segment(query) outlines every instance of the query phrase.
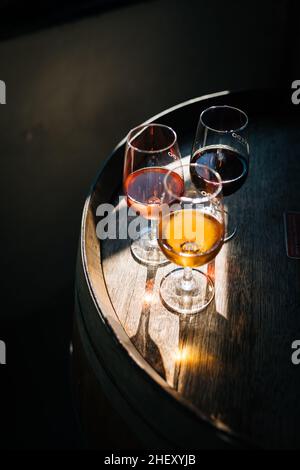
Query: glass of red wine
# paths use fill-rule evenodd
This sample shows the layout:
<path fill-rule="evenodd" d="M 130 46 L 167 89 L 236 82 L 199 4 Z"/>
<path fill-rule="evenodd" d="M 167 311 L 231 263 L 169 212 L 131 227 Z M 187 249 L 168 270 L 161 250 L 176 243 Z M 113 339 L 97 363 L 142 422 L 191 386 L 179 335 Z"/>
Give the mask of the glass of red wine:
<path fill-rule="evenodd" d="M 132 240 L 131 250 L 135 259 L 143 264 L 160 265 L 168 263 L 157 242 L 157 226 L 163 197 L 165 201 L 164 178 L 170 172 L 170 177 L 173 193 L 179 196 L 184 192 L 184 182 L 181 161 L 181 157 L 177 141 L 177 135 L 173 129 L 162 124 L 152 123 L 139 126 L 130 131 L 127 137 L 124 163 L 123 184 L 128 206 L 133 209 L 136 214 L 150 221 L 150 226 L 143 229 L 136 240 Z"/>
<path fill-rule="evenodd" d="M 201 113 L 193 146 L 191 159 L 191 163 L 197 163 L 206 165 L 218 172 L 222 179 L 223 191 L 223 195 L 225 198 L 233 194 L 240 189 L 247 179 L 249 167 L 249 147 L 247 135 L 248 118 L 245 112 L 235 107 L 222 105 L 210 107 Z M 231 240 L 237 231 L 237 227 L 227 203 L 226 218 L 226 228 L 225 241 Z M 197 167 L 190 166 L 191 178 L 196 186 L 199 179 L 197 173 Z"/>

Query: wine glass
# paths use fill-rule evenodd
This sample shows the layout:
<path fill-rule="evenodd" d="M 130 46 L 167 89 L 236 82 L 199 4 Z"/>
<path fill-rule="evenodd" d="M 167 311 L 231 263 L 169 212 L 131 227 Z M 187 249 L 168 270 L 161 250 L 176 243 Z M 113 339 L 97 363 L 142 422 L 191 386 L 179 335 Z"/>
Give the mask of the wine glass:
<path fill-rule="evenodd" d="M 226 197 L 231 195 L 240 189 L 247 179 L 249 166 L 249 146 L 247 138 L 247 134 L 248 118 L 245 112 L 237 108 L 229 106 L 214 106 L 205 110 L 201 113 L 193 146 L 191 160 L 192 163 L 198 163 L 206 165 L 217 171 L 221 176 L 223 187 L 223 196 Z M 226 210 L 226 228 L 225 241 L 229 241 L 235 234 L 237 230 L 235 221 L 233 219 L 230 210 Z M 194 174 L 191 170 L 192 179 Z"/>
<path fill-rule="evenodd" d="M 181 158 L 175 131 L 171 128 L 162 124 L 152 123 L 139 126 L 130 131 L 127 137 L 125 154 L 123 184 L 128 206 L 145 219 L 150 220 L 150 226 L 141 231 L 138 239 L 132 242 L 131 249 L 134 258 L 145 264 L 160 265 L 168 262 L 157 244 L 157 224 L 164 188 L 163 182 L 166 175 L 170 170 L 169 181 L 173 192 L 176 196 L 182 194 L 184 187 L 184 183 L 181 164 Z M 175 164 L 176 170 L 171 170 Z"/>
<path fill-rule="evenodd" d="M 165 200 L 160 214 L 159 229 L 159 244 L 166 257 L 181 268 L 173 270 L 162 279 L 160 287 L 160 296 L 164 305 L 172 311 L 182 314 L 194 314 L 200 312 L 208 306 L 214 297 L 214 284 L 212 279 L 202 271 L 193 269 L 211 262 L 218 254 L 223 244 L 225 228 L 223 204 L 222 199 L 222 184 L 220 176 L 217 172 L 207 166 L 195 163 L 183 165 L 185 181 L 185 189 L 183 195 L 173 194 L 172 177 L 170 171 L 166 176 L 164 181 L 165 191 Z M 197 176 L 197 184 L 194 184 L 196 176 L 192 180 L 191 175 L 193 171 Z"/>

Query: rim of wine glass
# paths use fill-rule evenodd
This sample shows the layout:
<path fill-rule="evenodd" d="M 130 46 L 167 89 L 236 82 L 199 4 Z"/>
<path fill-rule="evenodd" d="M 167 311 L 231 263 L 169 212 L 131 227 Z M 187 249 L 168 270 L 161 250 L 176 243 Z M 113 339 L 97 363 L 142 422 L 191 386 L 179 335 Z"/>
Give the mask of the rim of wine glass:
<path fill-rule="evenodd" d="M 177 165 L 170 170 L 169 170 L 164 179 L 164 187 L 167 193 L 176 201 L 177 201 L 189 204 L 201 204 L 206 203 L 214 199 L 218 196 L 223 197 L 222 193 L 223 185 L 222 179 L 219 173 L 213 169 L 206 165 L 201 164 L 197 163 L 188 163 L 182 164 Z M 172 192 L 167 186 L 167 179 L 171 173 L 178 172 L 178 170 L 182 170 L 187 167 L 189 168 L 194 167 L 203 168 L 213 174 L 216 178 L 218 182 L 212 182 L 203 178 L 204 181 L 213 185 L 216 185 L 217 188 L 215 192 L 209 195 L 205 196 L 192 197 L 184 196 L 179 196 Z M 184 177 L 184 170 L 183 172 L 183 179 Z"/>
<path fill-rule="evenodd" d="M 248 125 L 249 121 L 247 114 L 242 110 L 236 107 L 227 105 L 218 105 L 216 106 L 212 106 L 208 108 L 205 109 L 200 115 L 200 121 L 203 126 L 207 129 L 217 133 L 224 134 L 230 134 L 230 133 L 243 131 Z M 241 127 L 229 130 L 224 130 L 224 131 L 212 128 L 203 122 L 203 115 L 207 112 L 211 110 L 215 110 L 216 109 L 230 109 L 236 111 L 237 111 L 242 115 L 244 116 L 245 120 L 245 124 Z"/>
<path fill-rule="evenodd" d="M 172 148 L 177 141 L 177 135 L 175 131 L 170 127 L 169 126 L 157 123 L 151 123 L 149 124 L 142 124 L 131 129 L 128 134 L 126 140 L 128 146 L 138 152 L 151 154 L 160 153 L 164 152 Z M 158 127 L 168 129 L 173 135 L 173 139 L 172 143 L 168 146 L 157 150 L 149 150 L 143 149 L 136 147 L 132 144 L 130 140 L 130 136 L 133 132 L 139 130 L 137 129 L 142 129 L 142 131 L 147 128 L 149 128 L 150 127 Z M 138 136 L 137 135 L 131 138 L 133 139 Z"/>

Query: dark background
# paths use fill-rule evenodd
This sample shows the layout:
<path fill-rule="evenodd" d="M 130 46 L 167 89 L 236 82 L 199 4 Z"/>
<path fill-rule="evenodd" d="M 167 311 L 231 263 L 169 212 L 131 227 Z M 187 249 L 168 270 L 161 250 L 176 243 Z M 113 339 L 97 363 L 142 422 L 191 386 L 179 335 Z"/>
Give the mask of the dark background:
<path fill-rule="evenodd" d="M 34 8 L 34 2 L 0 1 L 0 79 L 7 83 L 7 104 L 0 107 L 1 212 L 2 220 L 0 339 L 7 344 L 7 366 L 0 365 L 0 448 L 25 449 L 75 449 L 84 446 L 73 408 L 70 382 L 69 351 L 72 328 L 74 272 L 82 206 L 89 188 L 102 162 L 129 129 L 162 110 L 187 99 L 212 92 L 237 89 L 290 87 L 293 80 L 300 79 L 299 66 L 300 37 L 297 1 L 219 1 L 215 0 L 83 1 L 43 2 L 42 7 Z"/>

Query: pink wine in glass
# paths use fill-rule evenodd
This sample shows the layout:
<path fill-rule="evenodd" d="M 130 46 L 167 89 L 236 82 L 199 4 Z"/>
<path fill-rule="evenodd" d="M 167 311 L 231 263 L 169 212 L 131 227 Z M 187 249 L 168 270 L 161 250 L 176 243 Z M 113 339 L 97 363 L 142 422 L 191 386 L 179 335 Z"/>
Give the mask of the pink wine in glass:
<path fill-rule="evenodd" d="M 124 183 L 124 190 L 127 197 L 127 204 L 143 217 L 147 219 L 157 219 L 159 215 L 159 209 L 161 205 L 161 200 L 164 193 L 164 178 L 169 171 L 167 168 L 153 167 L 146 167 L 138 170 L 128 175 Z M 169 177 L 170 185 L 170 192 L 175 195 L 181 196 L 184 190 L 184 182 L 181 176 L 173 171 Z M 168 201 L 164 200 L 165 203 L 171 204 L 173 202 L 170 197 Z"/>

